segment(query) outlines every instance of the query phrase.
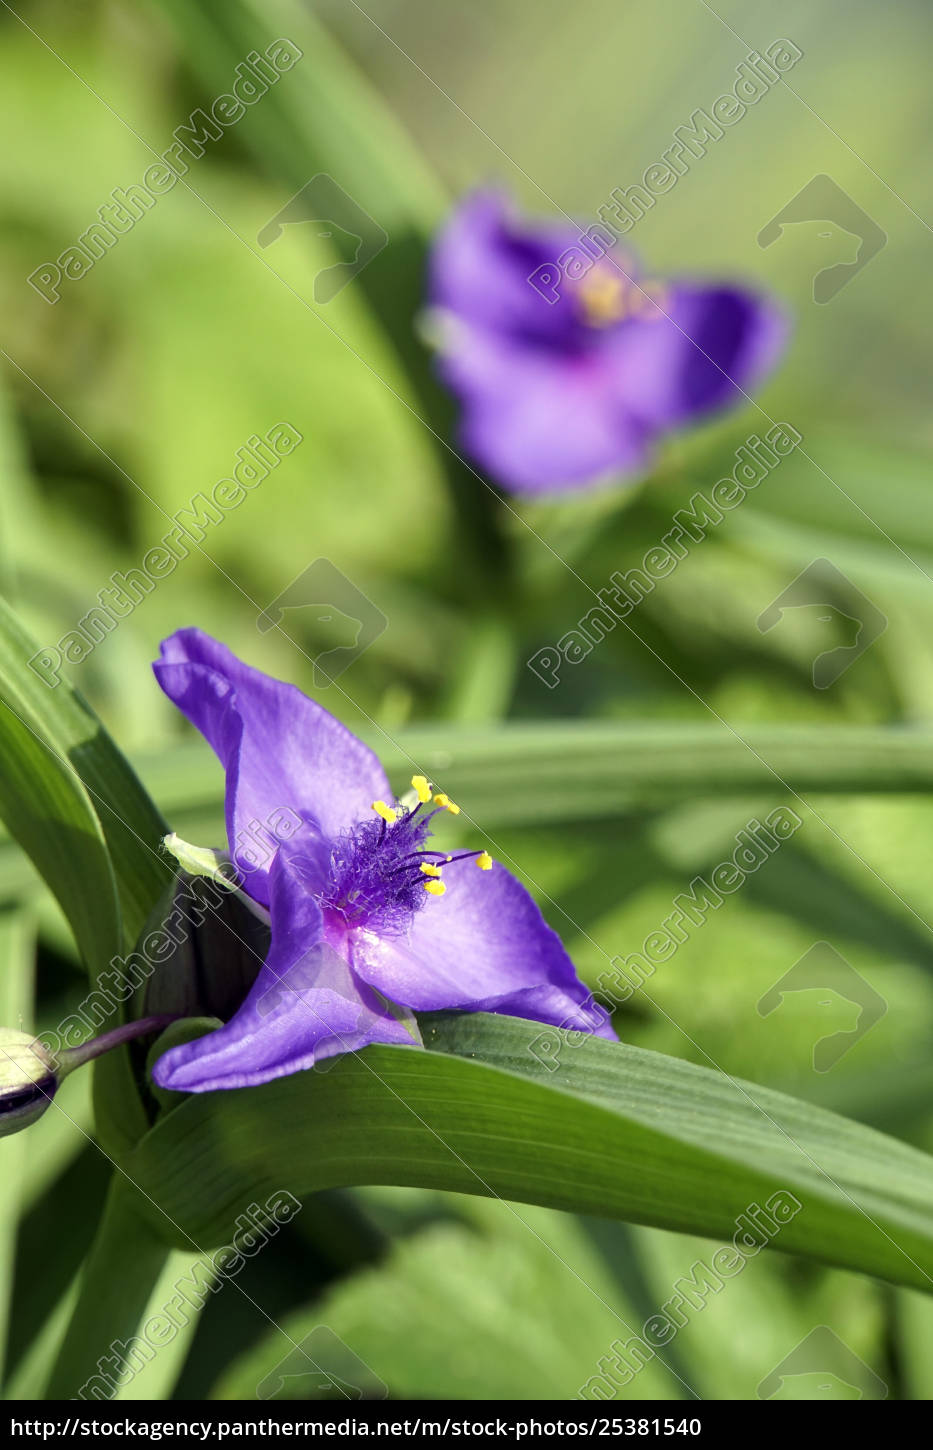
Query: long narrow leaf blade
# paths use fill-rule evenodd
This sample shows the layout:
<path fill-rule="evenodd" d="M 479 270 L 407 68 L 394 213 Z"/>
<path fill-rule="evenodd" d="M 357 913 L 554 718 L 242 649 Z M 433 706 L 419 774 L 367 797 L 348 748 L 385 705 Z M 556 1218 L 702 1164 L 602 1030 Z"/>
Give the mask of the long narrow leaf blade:
<path fill-rule="evenodd" d="M 620 1218 L 721 1239 L 731 1238 L 744 1211 L 778 1193 L 793 1195 L 802 1207 L 773 1235 L 772 1247 L 924 1288 L 933 1283 L 933 1159 L 892 1139 L 811 1105 L 673 1058 L 591 1038 L 578 1042 L 549 1028 L 546 1053 L 537 1024 L 486 1015 L 441 1014 L 422 1020 L 428 1050 L 378 1048 L 340 1058 L 328 1073 L 300 1073 L 257 1088 L 190 1097 L 145 1136 L 126 1163 L 128 1173 L 153 1202 L 139 1204 L 171 1242 L 177 1224 L 200 1244 L 221 1242 L 234 1216 L 261 1190 L 285 1189 L 299 1197 L 327 1188 L 368 1182 L 451 1189 Z"/>

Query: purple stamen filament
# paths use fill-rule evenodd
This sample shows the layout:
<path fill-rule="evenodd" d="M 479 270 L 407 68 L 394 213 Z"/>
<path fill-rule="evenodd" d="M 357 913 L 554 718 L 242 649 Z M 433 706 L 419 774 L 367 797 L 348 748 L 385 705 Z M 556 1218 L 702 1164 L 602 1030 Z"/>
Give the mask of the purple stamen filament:
<path fill-rule="evenodd" d="M 364 821 L 342 836 L 332 849 L 332 882 L 321 903 L 325 910 L 341 916 L 346 924 L 393 934 L 406 931 L 413 914 L 431 898 L 443 894 L 445 888 L 440 879 L 442 866 L 458 860 L 481 858 L 488 853 L 476 850 L 452 854 L 423 846 L 434 816 L 455 806 L 443 796 L 442 803 L 422 812 L 421 806 L 429 804 L 423 800 L 408 810 L 376 801 L 373 808 L 380 818 L 378 828 L 375 821 Z"/>

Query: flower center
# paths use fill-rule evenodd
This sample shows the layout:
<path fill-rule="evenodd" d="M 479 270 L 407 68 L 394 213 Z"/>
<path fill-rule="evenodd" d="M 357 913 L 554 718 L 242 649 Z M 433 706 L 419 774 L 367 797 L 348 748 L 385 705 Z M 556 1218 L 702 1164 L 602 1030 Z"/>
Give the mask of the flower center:
<path fill-rule="evenodd" d="M 577 285 L 577 297 L 585 324 L 594 327 L 607 327 L 623 319 L 629 310 L 629 284 L 626 278 L 616 269 L 603 263 L 596 263 Z"/>
<path fill-rule="evenodd" d="M 413 798 L 389 805 L 382 801 L 373 802 L 373 810 L 378 819 L 363 821 L 339 838 L 332 850 L 330 886 L 323 907 L 341 915 L 348 926 L 365 926 L 372 930 L 391 933 L 404 931 L 413 913 L 425 905 L 430 898 L 444 895 L 447 888 L 442 878 L 444 866 L 453 861 L 472 857 L 482 871 L 492 869 L 492 859 L 486 850 L 449 854 L 431 849 L 425 844 L 431 837 L 430 821 L 443 810 L 456 815 L 461 808 L 441 792 L 433 796 L 433 809 L 425 809 L 432 801 L 432 789 L 425 776 L 412 776 Z"/>

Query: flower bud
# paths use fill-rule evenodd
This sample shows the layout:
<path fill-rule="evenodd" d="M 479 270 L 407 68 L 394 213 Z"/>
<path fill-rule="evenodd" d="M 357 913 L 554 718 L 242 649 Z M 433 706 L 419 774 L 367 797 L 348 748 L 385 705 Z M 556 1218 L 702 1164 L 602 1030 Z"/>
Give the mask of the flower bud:
<path fill-rule="evenodd" d="M 42 1115 L 51 1102 L 60 1084 L 69 1073 L 109 1051 L 135 1039 L 160 1032 L 176 1020 L 176 1014 L 149 1016 L 117 1027 L 78 1046 L 62 1050 L 54 1057 L 38 1038 L 22 1032 L 0 1028 L 0 1137 L 29 1126 Z"/>
<path fill-rule="evenodd" d="M 59 1076 L 50 1056 L 39 1040 L 30 1034 L 0 1028 L 0 1136 L 14 1133 L 36 1121 L 50 1104 L 59 1084 Z"/>

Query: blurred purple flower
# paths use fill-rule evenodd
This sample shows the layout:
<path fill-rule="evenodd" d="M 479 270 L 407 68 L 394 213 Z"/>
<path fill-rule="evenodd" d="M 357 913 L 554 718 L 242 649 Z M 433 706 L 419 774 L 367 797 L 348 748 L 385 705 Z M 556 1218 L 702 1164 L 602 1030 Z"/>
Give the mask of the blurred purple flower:
<path fill-rule="evenodd" d="M 606 476 L 645 472 L 661 434 L 743 400 L 777 361 L 789 328 L 776 304 L 731 284 L 713 285 L 677 280 L 659 286 L 639 280 L 632 257 L 613 248 L 594 260 L 582 250 L 580 229 L 564 224 L 523 226 L 510 215 L 506 197 L 495 191 L 480 191 L 465 199 L 436 240 L 431 263 L 430 302 L 439 323 L 442 376 L 462 404 L 460 440 L 465 450 L 503 486 L 526 494 L 583 488 Z"/>
<path fill-rule="evenodd" d="M 484 851 L 452 854 L 429 847 L 432 820 L 439 812 L 460 810 L 444 795 L 433 796 L 426 778 L 415 775 L 410 806 L 392 802 L 388 781 L 376 756 L 331 715 L 296 689 L 241 663 L 228 649 L 197 629 L 183 629 L 165 641 L 154 668 L 160 687 L 209 741 L 226 771 L 226 822 L 230 851 L 249 896 L 271 916 L 271 949 L 246 1000 L 227 1024 L 206 1036 L 168 1050 L 154 1066 L 155 1081 L 172 1090 L 202 1091 L 253 1085 L 312 1066 L 317 1061 L 373 1043 L 413 1045 L 405 1014 L 446 1008 L 495 1012 L 614 1037 L 605 1011 L 593 1002 L 560 942 L 525 889 Z M 238 843 L 255 841 L 256 825 L 284 812 L 304 822 L 264 865 Z"/>

